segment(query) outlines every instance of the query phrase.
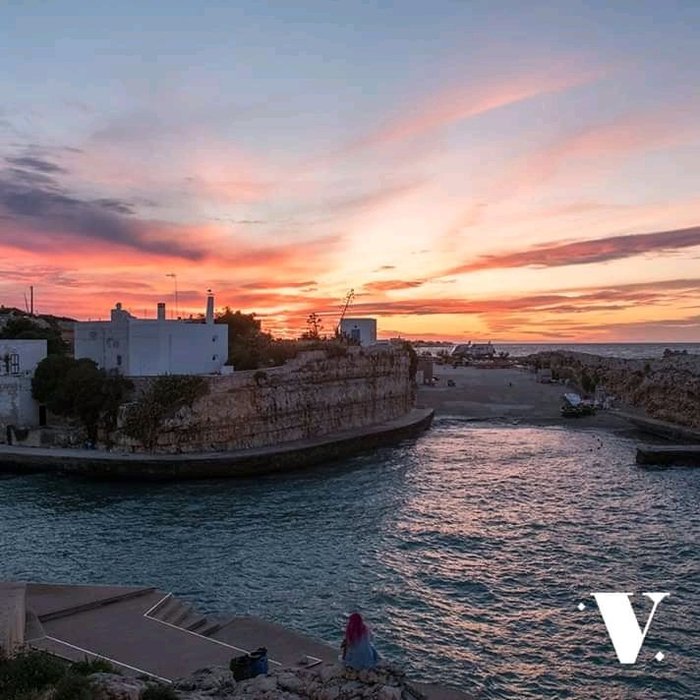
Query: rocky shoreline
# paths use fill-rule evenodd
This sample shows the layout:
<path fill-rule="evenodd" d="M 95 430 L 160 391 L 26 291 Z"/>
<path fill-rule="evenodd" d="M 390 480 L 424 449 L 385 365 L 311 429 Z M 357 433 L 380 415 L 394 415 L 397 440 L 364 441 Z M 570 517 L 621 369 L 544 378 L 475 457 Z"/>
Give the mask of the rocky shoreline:
<path fill-rule="evenodd" d="M 427 696 L 407 681 L 404 672 L 391 665 L 383 663 L 375 669 L 357 671 L 345 668 L 339 664 L 322 664 L 312 668 L 290 667 L 272 670 L 267 674 L 243 681 L 235 682 L 229 669 L 223 666 L 215 666 L 204 668 L 187 677 L 174 681 L 171 686 L 160 686 L 146 680 L 107 673 L 99 673 L 88 676 L 93 688 L 95 700 L 139 700 L 148 688 L 172 689 L 171 697 L 181 700 L 232 700 L 240 698 L 262 700 L 424 700 Z"/>
<path fill-rule="evenodd" d="M 540 368 L 548 368 L 561 379 L 568 379 L 585 393 L 604 392 L 615 397 L 629 407 L 642 412 L 649 417 L 694 429 L 700 429 L 700 355 L 688 354 L 671 354 L 655 359 L 627 359 L 607 357 L 572 351 L 550 351 L 529 356 L 525 362 Z"/>

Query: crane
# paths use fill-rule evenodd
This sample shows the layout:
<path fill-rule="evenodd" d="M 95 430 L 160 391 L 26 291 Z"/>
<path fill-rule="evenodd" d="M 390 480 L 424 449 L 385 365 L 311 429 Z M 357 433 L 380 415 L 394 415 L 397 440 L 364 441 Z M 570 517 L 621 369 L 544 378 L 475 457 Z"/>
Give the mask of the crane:
<path fill-rule="evenodd" d="M 336 337 L 339 337 L 341 334 L 341 325 L 347 311 L 354 298 L 355 294 L 354 289 L 350 289 L 346 295 L 344 299 L 344 303 L 343 307 L 338 323 L 336 327 L 335 332 Z"/>

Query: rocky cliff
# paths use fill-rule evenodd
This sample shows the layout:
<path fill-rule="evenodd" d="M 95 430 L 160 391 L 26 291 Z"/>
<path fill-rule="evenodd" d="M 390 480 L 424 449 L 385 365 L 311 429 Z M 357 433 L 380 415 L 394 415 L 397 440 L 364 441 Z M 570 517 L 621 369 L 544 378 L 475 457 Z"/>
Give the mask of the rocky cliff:
<path fill-rule="evenodd" d="M 410 376 L 411 360 L 407 350 L 391 346 L 366 349 L 351 347 L 341 354 L 329 358 L 323 350 L 305 353 L 281 367 L 207 377 L 205 390 L 189 405 L 183 406 L 159 424 L 153 452 L 164 453 L 220 451 L 269 446 L 302 439 L 313 438 L 384 422 L 409 413 L 415 402 L 415 383 Z M 140 451 L 144 445 L 122 433 L 116 436 L 117 447 Z"/>
<path fill-rule="evenodd" d="M 562 378 L 570 378 L 584 393 L 592 393 L 595 387 L 603 387 L 608 394 L 612 394 L 628 405 L 641 410 L 651 417 L 700 430 L 700 355 L 687 354 L 681 355 L 672 354 L 659 359 L 626 359 L 605 357 L 584 353 L 556 351 L 529 356 L 528 361 L 542 367 L 549 367 Z"/>

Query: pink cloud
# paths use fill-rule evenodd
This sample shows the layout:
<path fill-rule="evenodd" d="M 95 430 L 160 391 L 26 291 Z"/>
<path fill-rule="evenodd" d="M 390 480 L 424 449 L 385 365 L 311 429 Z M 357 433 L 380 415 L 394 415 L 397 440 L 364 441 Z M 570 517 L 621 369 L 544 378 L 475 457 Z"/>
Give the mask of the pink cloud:
<path fill-rule="evenodd" d="M 441 275 L 461 274 L 491 269 L 529 267 L 554 267 L 595 263 L 627 258 L 651 252 L 666 252 L 700 246 L 700 226 L 690 228 L 641 234 L 621 235 L 598 239 L 541 245 L 513 252 L 482 256 L 471 262 L 467 262 L 444 271 Z"/>
<path fill-rule="evenodd" d="M 640 153 L 682 144 L 700 137 L 700 129 L 687 111 L 679 107 L 647 114 L 626 114 L 607 123 L 585 128 L 559 139 L 547 147 L 516 162 L 509 173 L 496 182 L 494 189 L 496 198 L 506 198 L 527 193 L 558 177 L 569 167 L 571 177 L 578 181 L 596 172 L 605 172 L 615 161 Z"/>
<path fill-rule="evenodd" d="M 354 147 L 371 147 L 380 146 L 417 137 L 427 133 L 491 111 L 541 95 L 566 90 L 601 77 L 602 71 L 589 70 L 574 72 L 564 75 L 525 75 L 495 84 L 455 88 L 434 95 L 428 100 L 421 101 L 415 106 L 407 107 L 402 115 L 388 122 L 374 132 L 355 142 Z"/>

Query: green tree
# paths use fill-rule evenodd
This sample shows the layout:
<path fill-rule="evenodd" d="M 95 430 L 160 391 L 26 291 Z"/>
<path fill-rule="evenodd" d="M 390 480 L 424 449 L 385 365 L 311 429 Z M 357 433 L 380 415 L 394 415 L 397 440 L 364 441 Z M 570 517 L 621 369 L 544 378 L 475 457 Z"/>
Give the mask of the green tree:
<path fill-rule="evenodd" d="M 50 355 L 38 364 L 32 382 L 32 392 L 35 399 L 40 403 L 45 404 L 54 414 L 63 415 L 70 410 L 70 404 L 64 393 L 66 382 L 66 377 L 70 369 L 74 366 L 75 362 L 72 358 L 61 355 Z"/>
<path fill-rule="evenodd" d="M 61 335 L 60 330 L 53 326 L 46 327 L 37 323 L 30 318 L 23 316 L 10 318 L 2 329 L 0 329 L 0 339 L 43 339 L 47 340 L 47 355 L 66 355 L 68 351 L 68 347 Z"/>
<path fill-rule="evenodd" d="M 45 404 L 52 413 L 79 420 L 84 427 L 90 440 L 96 443 L 100 426 L 108 433 L 114 429 L 119 407 L 133 386 L 129 380 L 115 373 L 108 373 L 101 369 L 91 360 L 84 358 L 77 360 L 63 356 L 53 356 L 46 357 L 38 364 L 32 383 L 33 396 L 38 401 Z"/>
<path fill-rule="evenodd" d="M 268 365 L 271 353 L 272 337 L 261 330 L 261 321 L 256 318 L 254 313 L 249 314 L 243 313 L 239 310 L 234 312 L 227 306 L 216 318 L 216 323 L 228 325 L 228 364 L 232 365 L 239 370 L 255 369 L 261 366 Z"/>

